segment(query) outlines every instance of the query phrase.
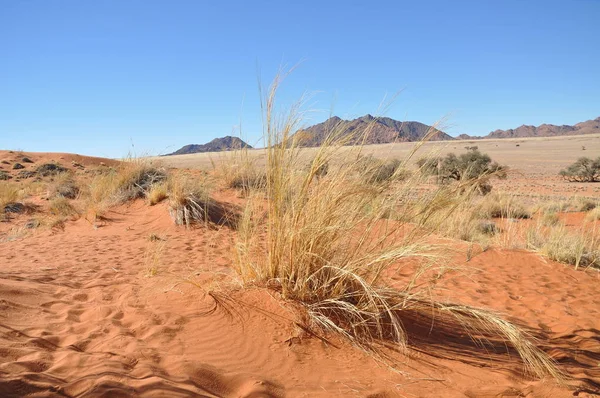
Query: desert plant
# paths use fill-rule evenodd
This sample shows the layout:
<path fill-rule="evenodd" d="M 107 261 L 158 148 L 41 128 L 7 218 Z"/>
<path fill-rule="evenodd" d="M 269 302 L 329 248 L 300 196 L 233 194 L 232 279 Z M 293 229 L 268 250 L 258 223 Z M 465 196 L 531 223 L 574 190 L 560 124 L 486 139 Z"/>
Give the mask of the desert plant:
<path fill-rule="evenodd" d="M 600 181 L 600 156 L 594 160 L 586 157 L 581 157 L 571 165 L 559 172 L 559 175 L 568 181 L 573 182 L 596 182 Z"/>
<path fill-rule="evenodd" d="M 79 213 L 71 203 L 66 197 L 57 197 L 52 199 L 50 203 L 49 210 L 52 215 L 58 216 L 64 218 L 73 218 L 79 216 Z"/>
<path fill-rule="evenodd" d="M 7 204 L 18 202 L 22 198 L 22 194 L 20 189 L 19 189 L 18 185 L 3 181 L 0 181 L 0 212 L 4 209 Z"/>
<path fill-rule="evenodd" d="M 484 198 L 476 204 L 474 206 L 473 211 L 477 213 L 482 218 L 497 218 L 520 219 L 526 219 L 531 218 L 531 212 L 520 203 L 518 202 L 516 198 L 508 195 L 495 194 Z"/>
<path fill-rule="evenodd" d="M 555 212 L 546 212 L 541 214 L 540 219 L 541 223 L 546 226 L 552 226 L 556 225 L 560 223 L 560 220 L 557 213 Z"/>
<path fill-rule="evenodd" d="M 546 227 L 538 225 L 531 228 L 527 231 L 527 243 L 529 248 L 555 261 L 572 265 L 576 267 L 589 267 L 600 268 L 600 239 L 595 228 L 591 230 L 584 227 L 579 231 L 570 231 L 562 224 Z"/>
<path fill-rule="evenodd" d="M 172 218 L 177 225 L 185 225 L 187 228 L 194 224 L 217 225 L 224 225 L 232 227 L 236 226 L 238 216 L 234 209 L 218 202 L 210 197 L 206 182 L 191 179 L 185 176 L 180 175 L 172 178 L 169 182 L 169 212 Z"/>
<path fill-rule="evenodd" d="M 364 176 L 355 177 L 356 163 L 359 159 L 360 147 L 351 156 L 346 152 L 342 163 L 329 172 L 327 180 L 315 178 L 318 166 L 333 157 L 351 135 L 335 129 L 328 134 L 323 145 L 317 148 L 312 168 L 299 167 L 299 151 L 293 137 L 300 120 L 297 106 L 283 119 L 275 118 L 274 104 L 279 79 L 276 79 L 263 101 L 267 183 L 265 204 L 250 197 L 239 227 L 235 268 L 243 284 L 260 285 L 279 291 L 283 298 L 294 301 L 304 308 L 311 324 L 327 331 L 336 332 L 368 350 L 376 340 L 390 340 L 402 346 L 408 344 L 407 327 L 426 324 L 433 330 L 444 324 L 460 329 L 475 339 L 502 339 L 509 342 L 520 354 L 528 368 L 537 374 L 559 375 L 551 360 L 543 353 L 516 327 L 491 312 L 468 306 L 448 304 L 432 299 L 417 288 L 416 278 L 431 267 L 435 258 L 426 239 L 428 235 L 419 228 L 403 228 L 397 221 L 381 218 L 383 213 L 409 206 L 406 199 L 415 192 L 415 179 L 410 179 L 390 193 L 391 184 L 376 187 L 363 185 Z M 391 288 L 386 279 L 386 273 L 392 266 L 400 267 L 406 259 L 422 259 L 422 266 L 403 288 Z M 415 221 L 434 213 L 448 211 L 447 194 L 457 192 L 441 186 L 437 194 L 428 195 L 423 211 L 412 213 Z M 293 186 L 295 194 L 291 199 L 286 196 Z"/>
<path fill-rule="evenodd" d="M 163 183 L 168 178 L 168 173 L 162 168 L 156 166 L 144 160 L 136 159 L 128 159 L 115 168 L 102 168 L 95 171 L 94 176 L 87 187 L 85 194 L 87 212 L 95 219 L 103 216 L 110 207 L 127 202 L 131 200 L 145 198 L 155 185 Z"/>
<path fill-rule="evenodd" d="M 154 185 L 164 182 L 167 178 L 167 172 L 162 168 L 157 167 L 146 161 L 134 159 L 122 163 L 117 175 L 114 195 L 116 195 L 116 200 L 121 203 L 130 200 L 144 198 Z"/>
<path fill-rule="evenodd" d="M 79 187 L 72 174 L 68 172 L 63 172 L 56 175 L 53 181 L 50 185 L 50 197 L 60 197 L 70 199 L 74 199 L 78 196 L 79 192 Z"/>
<path fill-rule="evenodd" d="M 168 198 L 168 184 L 165 182 L 161 183 L 152 185 L 147 194 L 147 200 L 151 207 L 159 203 Z"/>
<path fill-rule="evenodd" d="M 478 191 L 483 195 L 487 194 L 491 191 L 492 187 L 489 182 L 491 177 L 506 178 L 507 167 L 492 161 L 488 155 L 480 152 L 474 147 L 470 147 L 468 151 L 458 156 L 452 152 L 442 158 L 422 159 L 417 160 L 417 165 L 422 173 L 429 175 L 435 175 L 439 183 L 444 184 L 453 181 L 458 181 L 469 180 L 473 181 Z"/>
<path fill-rule="evenodd" d="M 38 176 L 43 177 L 51 176 L 56 174 L 63 173 L 67 171 L 67 168 L 64 167 L 59 164 L 55 163 L 46 163 L 37 167 L 35 172 Z"/>
<path fill-rule="evenodd" d="M 596 221 L 600 220 L 600 207 L 595 207 L 586 214 L 585 220 L 588 221 Z"/>
<path fill-rule="evenodd" d="M 359 172 L 363 175 L 367 183 L 372 184 L 376 184 L 385 183 L 389 181 L 402 179 L 407 177 L 405 170 L 402 167 L 403 163 L 398 159 L 390 159 L 384 160 L 378 159 L 370 155 L 361 158 L 357 165 L 360 170 Z"/>

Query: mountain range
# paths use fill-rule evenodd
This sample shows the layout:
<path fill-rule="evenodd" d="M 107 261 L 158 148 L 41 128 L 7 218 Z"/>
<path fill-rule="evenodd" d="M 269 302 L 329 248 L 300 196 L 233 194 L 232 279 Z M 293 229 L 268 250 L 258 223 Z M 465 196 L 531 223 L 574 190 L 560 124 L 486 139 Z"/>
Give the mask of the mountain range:
<path fill-rule="evenodd" d="M 209 152 L 215 152 L 232 150 L 246 148 L 251 149 L 252 147 L 238 137 L 226 136 L 225 137 L 217 138 L 205 144 L 194 144 L 186 145 L 174 152 L 165 156 Z"/>
<path fill-rule="evenodd" d="M 546 137 L 600 133 L 600 117 L 573 125 L 561 125 L 543 124 L 539 126 L 523 125 L 514 129 L 492 131 L 487 136 L 472 136 L 465 134 L 453 137 L 442 131 L 425 124 L 414 121 L 401 122 L 387 117 L 374 117 L 370 115 L 366 115 L 357 119 L 347 120 L 334 116 L 323 122 L 298 131 L 296 135 L 300 146 L 312 147 L 321 145 L 329 133 L 335 129 L 341 131 L 341 137 L 347 136 L 349 145 L 355 145 L 363 142 L 363 133 L 368 126 L 370 131 L 363 144 L 380 144 L 396 142 L 409 142 L 420 141 L 431 131 L 429 141 L 489 139 L 510 138 Z M 212 152 L 252 147 L 239 138 L 230 136 L 226 136 L 201 145 L 187 145 L 168 155 L 186 154 L 204 152 Z"/>

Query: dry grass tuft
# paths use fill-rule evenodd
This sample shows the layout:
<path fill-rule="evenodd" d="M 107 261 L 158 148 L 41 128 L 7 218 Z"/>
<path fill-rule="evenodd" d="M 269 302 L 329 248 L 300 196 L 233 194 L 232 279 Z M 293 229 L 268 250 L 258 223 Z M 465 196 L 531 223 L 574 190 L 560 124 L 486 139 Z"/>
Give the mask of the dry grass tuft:
<path fill-rule="evenodd" d="M 159 271 L 166 246 L 166 242 L 162 240 L 151 241 L 144 253 L 144 262 L 146 270 L 145 277 L 153 277 L 157 275 Z"/>
<path fill-rule="evenodd" d="M 540 215 L 540 221 L 543 225 L 548 226 L 554 226 L 560 223 L 560 219 L 557 213 L 555 212 L 545 212 Z"/>
<path fill-rule="evenodd" d="M 600 220 L 600 207 L 595 207 L 586 214 L 585 220 L 591 222 Z"/>
<path fill-rule="evenodd" d="M 63 172 L 56 175 L 53 180 L 49 187 L 50 193 L 50 197 L 73 199 L 76 199 L 79 194 L 79 187 L 74 178 L 72 173 L 67 172 Z"/>
<path fill-rule="evenodd" d="M 216 161 L 211 159 L 211 163 L 216 174 L 226 187 L 239 190 L 243 195 L 247 195 L 254 191 L 260 191 L 265 189 L 266 185 L 266 175 L 264 169 L 258 165 L 258 159 L 250 157 L 247 147 L 241 149 L 220 154 Z"/>
<path fill-rule="evenodd" d="M 161 183 L 159 184 L 154 184 L 150 189 L 147 194 L 147 199 L 150 206 L 153 206 L 159 203 L 168 198 L 168 183 Z"/>
<path fill-rule="evenodd" d="M 49 210 L 52 215 L 58 216 L 62 218 L 71 218 L 71 219 L 79 217 L 79 213 L 76 209 L 68 199 L 64 197 L 57 197 L 51 200 Z"/>
<path fill-rule="evenodd" d="M 538 225 L 527 231 L 527 243 L 529 248 L 555 261 L 580 267 L 587 267 L 600 268 L 600 237 L 595 227 L 589 228 L 585 225 L 578 231 L 569 231 L 563 224 L 546 227 L 542 225 Z"/>
<path fill-rule="evenodd" d="M 328 162 L 348 140 L 357 138 L 334 126 L 308 168 L 303 167 L 295 133 L 298 129 L 301 117 L 298 104 L 283 119 L 275 116 L 275 97 L 279 81 L 278 76 L 263 101 L 266 162 L 266 205 L 259 195 L 250 196 L 240 224 L 236 250 L 235 268 L 242 282 L 247 285 L 261 285 L 279 291 L 284 299 L 295 301 L 305 308 L 310 325 L 344 336 L 364 349 L 372 349 L 377 341 L 391 341 L 405 348 L 411 340 L 409 333 L 416 320 L 435 331 L 439 319 L 445 320 L 454 336 L 466 334 L 477 341 L 501 340 L 518 352 L 529 371 L 540 376 L 549 375 L 560 379 L 560 374 L 550 359 L 515 326 L 492 312 L 473 307 L 451 304 L 433 300 L 427 292 L 433 285 L 420 279 L 436 268 L 435 247 L 428 243 L 429 233 L 417 226 L 441 214 L 453 214 L 456 196 L 466 197 L 464 191 L 473 192 L 479 181 L 461 181 L 458 186 L 441 188 L 415 201 L 418 176 L 410 177 L 400 184 L 366 184 L 367 176 L 356 172 L 362 147 L 345 152 L 343 161 L 330 168 L 326 177 L 316 178 L 320 166 Z M 415 261 L 420 265 L 403 287 L 390 287 L 387 274 Z M 396 217 L 406 222 L 402 223 L 384 217 L 399 212 Z"/>
<path fill-rule="evenodd" d="M 132 200 L 144 198 L 152 191 L 155 185 L 159 185 L 165 182 L 168 176 L 166 171 L 162 168 L 157 167 L 147 161 L 136 159 L 131 159 L 122 163 L 116 168 L 106 168 L 100 169 L 92 179 L 85 194 L 87 205 L 87 213 L 91 214 L 92 218 L 97 219 L 102 218 L 110 207 Z"/>
<path fill-rule="evenodd" d="M 222 204 L 211 198 L 205 181 L 192 180 L 184 176 L 175 176 L 169 182 L 169 210 L 171 217 L 177 225 L 185 225 L 187 228 L 194 224 L 217 225 L 223 225 L 231 227 L 236 227 L 238 217 L 234 210 Z"/>
<path fill-rule="evenodd" d="M 12 184 L 4 181 L 0 181 L 0 209 L 4 209 L 6 205 L 20 201 L 22 198 L 22 192 L 16 184 Z"/>
<path fill-rule="evenodd" d="M 531 212 L 520 203 L 517 202 L 515 198 L 507 195 L 493 194 L 484 198 L 478 203 L 476 211 L 481 218 L 496 218 L 519 219 L 526 219 L 531 218 Z"/>

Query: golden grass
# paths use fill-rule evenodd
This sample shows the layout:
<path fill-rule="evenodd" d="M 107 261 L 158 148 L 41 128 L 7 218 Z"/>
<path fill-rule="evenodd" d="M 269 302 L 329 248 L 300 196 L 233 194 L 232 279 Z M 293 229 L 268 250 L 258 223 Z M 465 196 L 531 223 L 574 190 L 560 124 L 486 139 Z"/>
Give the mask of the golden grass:
<path fill-rule="evenodd" d="M 233 208 L 228 207 L 218 202 L 211 197 L 209 191 L 209 185 L 207 180 L 192 179 L 184 175 L 178 175 L 172 177 L 169 181 L 169 202 L 168 206 L 171 217 L 177 225 L 184 225 L 187 227 L 197 224 L 212 225 L 212 226 L 221 225 L 232 227 L 236 226 L 238 217 Z"/>
<path fill-rule="evenodd" d="M 239 190 L 241 194 L 247 195 L 254 190 L 264 190 L 266 185 L 266 175 L 263 167 L 258 165 L 260 159 L 250 156 L 248 148 L 241 148 L 241 149 L 228 152 L 220 153 L 216 160 L 211 158 L 211 163 L 215 174 L 220 181 L 223 181 L 226 187 Z"/>
<path fill-rule="evenodd" d="M 50 200 L 49 210 L 52 215 L 58 216 L 64 218 L 74 218 L 79 216 L 79 213 L 68 199 L 64 197 L 58 197 Z"/>
<path fill-rule="evenodd" d="M 158 184 L 154 184 L 149 190 L 147 194 L 147 199 L 150 206 L 153 206 L 159 203 L 168 198 L 168 183 L 160 183 Z"/>
<path fill-rule="evenodd" d="M 600 207 L 595 207 L 586 214 L 585 220 L 591 222 L 600 220 Z"/>
<path fill-rule="evenodd" d="M 87 188 L 85 195 L 87 213 L 95 219 L 103 217 L 108 209 L 113 206 L 132 200 L 144 198 L 152 191 L 155 185 L 163 184 L 167 177 L 167 172 L 163 169 L 147 161 L 139 159 L 127 159 L 115 168 L 106 168 L 99 170 L 97 174 L 93 177 Z"/>
<path fill-rule="evenodd" d="M 146 249 L 144 253 L 144 263 L 146 271 L 145 274 L 146 277 L 152 277 L 156 276 L 159 272 L 163 257 L 166 246 L 166 242 L 163 240 L 151 240 Z"/>
<path fill-rule="evenodd" d="M 266 153 L 266 204 L 262 195 L 250 195 L 240 223 L 236 249 L 235 268 L 243 284 L 264 286 L 279 291 L 284 299 L 292 300 L 303 306 L 312 325 L 342 335 L 363 348 L 370 349 L 378 340 L 392 341 L 402 347 L 408 345 L 407 324 L 423 318 L 433 330 L 441 319 L 448 324 L 453 332 L 462 331 L 477 341 L 501 340 L 513 347 L 520 355 L 528 370 L 540 376 L 549 375 L 560 379 L 560 374 L 550 359 L 515 326 L 490 311 L 468 306 L 450 304 L 433 300 L 428 293 L 432 285 L 420 279 L 441 262 L 429 240 L 430 233 L 419 227 L 429 220 L 451 214 L 458 205 L 457 197 L 463 197 L 480 181 L 461 181 L 456 187 L 442 187 L 414 201 L 420 173 L 416 173 L 399 183 L 390 181 L 378 185 L 366 184 L 367 176 L 359 165 L 362 147 L 346 148 L 344 159 L 329 169 L 326 178 L 317 178 L 318 171 L 353 137 L 334 127 L 307 167 L 302 167 L 299 147 L 293 134 L 298 129 L 301 118 L 300 103 L 282 118 L 276 118 L 275 97 L 280 80 L 278 76 L 262 102 Z M 388 272 L 396 272 L 407 264 L 407 260 L 416 260 L 420 265 L 403 287 L 392 287 L 387 278 Z M 403 223 L 388 218 L 392 214 Z"/>
<path fill-rule="evenodd" d="M 546 226 L 538 224 L 527 231 L 527 244 L 529 248 L 555 261 L 580 267 L 587 267 L 600 268 L 600 232 L 595 226 L 591 227 L 584 224 L 578 231 L 570 231 L 563 224 L 559 224 L 550 226 Z"/>
<path fill-rule="evenodd" d="M 5 181 L 0 181 L 0 210 L 4 211 L 3 210 L 7 204 L 17 202 L 21 200 L 23 195 L 20 189 L 16 184 Z"/>
<path fill-rule="evenodd" d="M 531 212 L 524 206 L 518 202 L 516 198 L 509 195 L 496 193 L 485 196 L 477 205 L 476 211 L 479 216 L 486 219 L 491 218 L 523 219 L 531 218 Z"/>

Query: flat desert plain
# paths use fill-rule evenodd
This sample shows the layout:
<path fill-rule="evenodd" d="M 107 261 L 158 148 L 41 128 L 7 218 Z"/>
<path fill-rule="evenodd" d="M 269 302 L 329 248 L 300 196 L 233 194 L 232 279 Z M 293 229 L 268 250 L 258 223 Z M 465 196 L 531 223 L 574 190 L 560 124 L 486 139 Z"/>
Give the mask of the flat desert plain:
<path fill-rule="evenodd" d="M 364 350 L 338 335 L 307 327 L 298 303 L 284 300 L 279 292 L 266 286 L 241 286 L 233 269 L 237 230 L 224 226 L 175 226 L 169 211 L 169 198 L 151 206 L 144 197 L 98 209 L 93 206 L 94 178 L 119 162 L 66 154 L 0 151 L 0 169 L 13 178 L 0 182 L 7 198 L 0 229 L 0 397 L 417 397 L 591 397 L 600 395 L 600 277 L 597 269 L 556 262 L 518 242 L 507 243 L 506 229 L 484 246 L 446 236 L 438 236 L 449 271 L 438 275 L 432 294 L 441 300 L 490 309 L 525 329 L 565 376 L 562 381 L 531 376 L 510 347 L 496 351 L 435 330 L 437 325 L 413 331 L 405 350 L 381 342 L 376 352 Z M 465 146 L 475 146 L 512 170 L 507 180 L 493 181 L 495 193 L 515 195 L 529 207 L 537 201 L 569 201 L 573 197 L 600 198 L 600 184 L 566 183 L 556 174 L 581 156 L 600 156 L 600 136 L 576 137 L 463 141 L 424 144 L 415 157 L 431 153 L 463 152 Z M 196 179 L 212 179 L 211 194 L 218 202 L 243 207 L 245 195 L 218 182 L 219 162 L 229 155 L 215 153 L 154 158 L 167 167 Z M 65 201 L 56 197 L 56 184 L 68 179 L 55 175 L 19 178 L 19 171 L 35 171 L 47 162 L 64 166 L 80 192 Z M 562 211 L 556 217 L 568 228 L 595 231 L 597 222 L 586 222 L 583 210 Z M 363 151 L 382 157 L 405 158 L 414 144 L 366 146 Z M 495 220 L 500 225 L 533 225 L 538 213 L 530 219 Z M 389 274 L 389 282 L 401 284 L 407 276 L 401 272 Z M 252 150 L 258 160 L 264 155 L 260 150 Z M 21 163 L 24 169 L 13 170 L 14 163 Z"/>

